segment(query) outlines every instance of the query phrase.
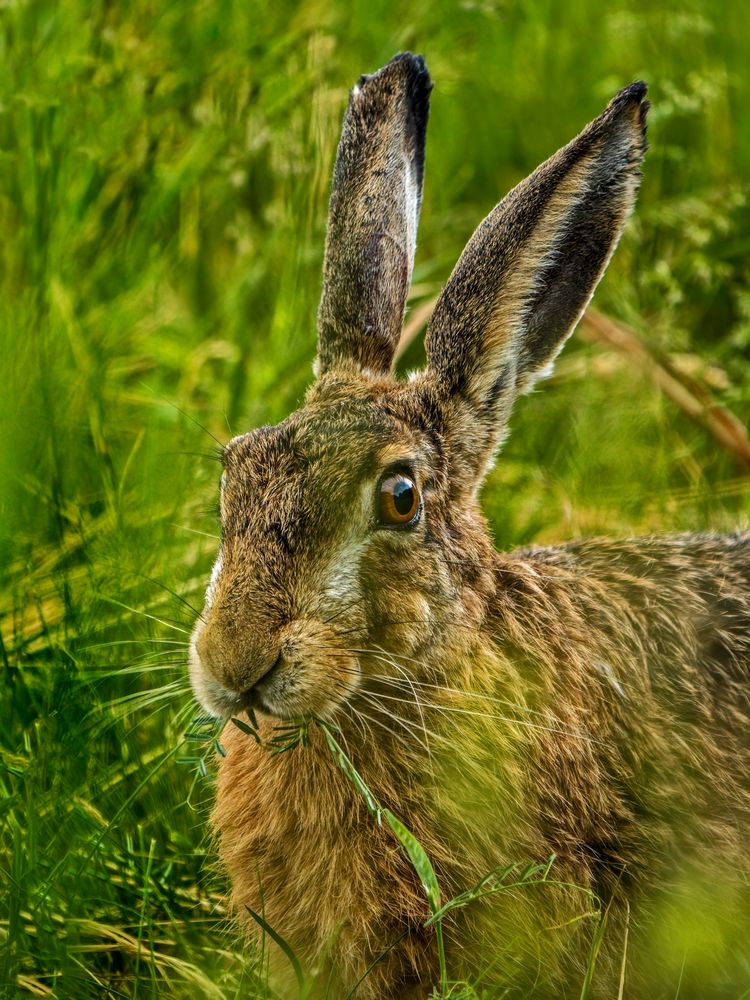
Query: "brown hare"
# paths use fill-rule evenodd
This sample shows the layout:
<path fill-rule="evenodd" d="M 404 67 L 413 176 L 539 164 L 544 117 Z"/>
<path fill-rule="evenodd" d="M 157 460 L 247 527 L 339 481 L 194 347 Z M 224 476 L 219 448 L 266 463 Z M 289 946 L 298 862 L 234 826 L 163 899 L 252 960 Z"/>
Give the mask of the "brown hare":
<path fill-rule="evenodd" d="M 421 58 L 402 53 L 351 90 L 333 176 L 314 382 L 301 408 L 282 422 L 236 437 L 224 448 L 220 504 L 223 540 L 191 646 L 191 676 L 197 698 L 215 716 L 245 718 L 255 710 L 264 740 L 282 720 L 327 719 L 370 789 L 418 838 L 433 863 L 446 899 L 473 885 L 496 866 L 554 858 L 546 881 L 514 888 L 456 910 L 445 921 L 450 976 L 476 984 L 480 996 L 566 996 L 597 995 L 624 996 L 672 997 L 681 976 L 682 996 L 733 996 L 744 966 L 733 950 L 750 905 L 746 889 L 749 850 L 750 536 L 683 535 L 619 541 L 607 539 L 497 553 L 477 501 L 479 487 L 503 440 L 514 401 L 546 373 L 587 305 L 617 243 L 636 197 L 645 145 L 646 86 L 638 82 L 620 91 L 600 116 L 503 199 L 473 234 L 435 308 L 426 337 L 427 367 L 405 382 L 392 375 L 415 251 L 431 81 Z M 318 977 L 321 996 L 368 998 L 427 997 L 438 979 L 434 932 L 423 925 L 430 911 L 413 867 L 387 827 L 378 825 L 329 752 L 321 729 L 311 723 L 309 744 L 274 756 L 234 725 L 225 729 L 214 820 L 237 915 L 254 929 L 247 907 L 260 911 Z M 693 921 L 694 939 L 682 941 L 685 918 Z"/>

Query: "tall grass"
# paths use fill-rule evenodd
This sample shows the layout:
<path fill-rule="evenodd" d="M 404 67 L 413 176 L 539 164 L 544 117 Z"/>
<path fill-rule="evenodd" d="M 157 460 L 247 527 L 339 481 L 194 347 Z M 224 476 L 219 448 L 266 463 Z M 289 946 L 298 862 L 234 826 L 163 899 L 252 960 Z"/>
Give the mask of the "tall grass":
<path fill-rule="evenodd" d="M 186 731 L 193 710 L 184 670 L 185 644 L 215 547 L 216 442 L 258 423 L 277 420 L 293 407 L 309 381 L 329 179 L 346 88 L 402 47 L 424 52 L 436 82 L 413 304 L 436 293 L 474 226 L 500 195 L 579 129 L 621 85 L 641 76 L 651 84 L 650 144 L 638 210 L 596 301 L 711 385 L 717 397 L 746 422 L 750 414 L 750 226 L 750 102 L 748 6 L 697 0 L 653 3 L 537 0 L 236 2 L 213 0 L 198 3 L 17 0 L 0 7 L 0 428 L 1 708 L 0 981 L 6 994 L 60 997 L 266 996 L 262 957 L 244 949 L 229 927 L 206 828 L 212 788 Z M 735 460 L 659 393 L 645 373 L 593 345 L 572 342 L 553 380 L 519 406 L 509 443 L 484 493 L 499 546 L 577 535 L 736 526 L 748 517 L 747 483 Z M 402 365 L 419 365 L 423 349 L 415 342 Z"/>

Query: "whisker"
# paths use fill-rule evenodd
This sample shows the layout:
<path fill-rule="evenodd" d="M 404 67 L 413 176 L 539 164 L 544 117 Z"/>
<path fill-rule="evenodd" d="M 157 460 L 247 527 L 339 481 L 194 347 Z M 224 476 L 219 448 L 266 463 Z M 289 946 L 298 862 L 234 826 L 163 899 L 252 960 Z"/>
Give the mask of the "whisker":
<path fill-rule="evenodd" d="M 179 730 L 182 726 L 184 719 L 194 711 L 194 706 L 191 701 L 187 701 L 186 704 L 177 710 L 172 718 L 168 719 L 170 724 Z M 136 720 L 130 728 L 125 730 L 126 739 L 140 727 L 144 725 L 152 718 L 165 712 L 165 706 L 161 705 L 156 708 L 143 717 Z"/>
<path fill-rule="evenodd" d="M 187 658 L 188 646 L 176 649 L 172 648 L 160 651 L 155 651 L 151 653 L 143 654 L 141 662 L 145 662 L 170 656 L 175 658 L 173 662 L 178 663 L 185 663 Z M 138 662 L 128 664 L 134 666 Z"/>
<path fill-rule="evenodd" d="M 607 745 L 605 741 L 601 741 L 570 728 L 562 726 L 547 726 L 526 720 L 447 705 L 442 705 L 425 701 L 421 704 L 429 710 L 466 715 L 515 725 L 533 730 L 571 736 L 582 741 L 603 746 Z M 369 679 L 375 679 L 397 686 L 402 686 L 403 682 L 395 678 L 382 675 L 374 675 Z M 392 663 L 387 658 L 377 655 L 371 650 L 347 650 L 348 652 L 365 654 L 385 662 Z M 415 704 L 411 699 L 398 698 L 377 692 L 378 697 L 407 704 Z M 467 692 L 457 689 L 445 689 L 459 695 L 466 695 Z M 438 685 L 428 685 L 439 691 L 445 690 Z M 547 718 L 546 714 L 535 710 L 534 714 Z M 418 686 L 423 682 L 415 681 Z M 510 702 L 510 707 L 515 707 Z"/>
<path fill-rule="evenodd" d="M 409 743 L 406 739 L 404 734 L 397 732 L 387 725 L 381 720 L 373 717 L 369 715 L 361 709 L 357 709 L 358 714 L 370 722 L 391 734 L 396 739 L 408 747 Z M 420 743 L 420 745 L 425 746 L 418 737 L 415 737 L 416 741 Z M 372 707 L 378 710 L 378 706 L 373 704 Z M 395 718 L 395 716 L 388 715 L 387 718 Z"/>
<path fill-rule="evenodd" d="M 429 732 L 426 727 L 421 701 L 406 671 L 395 661 L 385 655 L 385 657 L 374 654 L 377 658 L 381 659 L 385 658 L 385 662 L 389 662 L 393 666 L 400 672 L 411 689 L 413 696 L 413 702 L 416 706 L 422 723 L 421 728 L 429 738 Z M 428 738 L 426 744 L 426 748 L 430 762 L 430 766 L 432 769 L 432 756 Z"/>
<path fill-rule="evenodd" d="M 412 682 L 418 686 L 453 694 L 464 695 L 488 701 L 531 714 L 537 714 L 547 717 L 546 713 L 541 712 L 519 702 L 475 690 L 452 687 L 444 684 L 434 684 L 416 679 Z M 395 657 L 412 663 L 432 669 L 426 661 L 406 656 L 405 654 L 393 653 Z"/>
<path fill-rule="evenodd" d="M 168 644 L 175 648 L 189 648 L 189 643 L 182 640 L 168 638 L 152 638 L 144 637 L 96 643 L 88 646 L 79 647 L 81 651 L 88 651 L 124 645 L 137 645 L 145 643 L 154 644 Z"/>
<path fill-rule="evenodd" d="M 185 531 L 217 541 L 221 541 L 221 536 L 203 531 L 184 525 L 179 524 L 175 522 L 169 522 L 169 525 Z"/>
<path fill-rule="evenodd" d="M 372 631 L 376 629 L 409 625 L 435 625 L 431 619 L 404 619 L 398 620 L 385 621 L 367 625 L 367 630 Z M 462 622 L 454 620 L 449 620 L 445 623 L 451 627 L 462 628 L 480 634 L 481 630 L 475 626 Z M 350 632 L 359 631 L 359 628 L 353 628 L 348 630 L 341 630 L 339 634 L 344 635 Z"/>
<path fill-rule="evenodd" d="M 452 687 L 445 684 L 434 684 L 411 677 L 408 682 L 419 687 L 423 687 L 442 692 L 482 699 L 530 714 L 535 714 L 547 718 L 548 714 L 540 711 L 518 702 L 470 689 Z M 389 657 L 409 662 L 428 669 L 432 673 L 436 675 L 438 671 L 430 665 L 427 661 L 393 652 L 388 652 Z M 349 648 L 347 652 L 368 655 L 372 652 L 368 649 L 357 649 Z M 387 680 L 393 683 L 399 683 L 397 679 L 386 675 L 372 675 L 381 680 Z M 386 653 L 381 646 L 374 647 Z"/>
<path fill-rule="evenodd" d="M 225 446 L 215 435 L 204 426 L 194 417 L 184 410 L 171 400 L 157 392 L 154 394 L 169 406 L 170 406 L 193 423 L 196 426 L 209 436 L 218 446 L 218 450 L 213 457 L 220 460 L 224 454 Z"/>
<path fill-rule="evenodd" d="M 553 726 L 545 726 L 527 720 L 481 712 L 448 705 L 441 705 L 433 703 L 424 702 L 425 708 L 450 714 L 450 713 L 469 716 L 516 725 L 533 730 L 572 736 L 585 742 L 606 745 L 604 742 L 575 731 Z M 388 695 L 378 692 L 378 697 L 390 701 L 399 702 L 403 704 L 411 704 L 410 700 Z"/>
<path fill-rule="evenodd" d="M 345 714 L 353 720 L 359 727 L 363 735 L 363 739 L 366 743 L 367 739 L 368 731 L 374 742 L 375 736 L 371 726 L 362 716 L 360 712 L 349 702 L 344 703 Z"/>
<path fill-rule="evenodd" d="M 180 681 L 173 681 L 160 687 L 132 693 L 113 699 L 108 702 L 108 707 L 115 708 L 127 705 L 129 706 L 139 703 L 137 702 L 151 703 L 171 697 L 188 689 L 188 686 Z"/>
<path fill-rule="evenodd" d="M 180 601 L 192 612 L 202 619 L 203 619 L 203 614 L 179 594 L 160 581 L 154 579 L 143 574 L 136 574 L 143 579 L 159 587 Z"/>
<path fill-rule="evenodd" d="M 329 624 L 357 605 L 363 602 L 364 598 L 360 597 L 341 608 L 334 614 L 330 617 L 322 620 L 323 624 Z M 346 630 L 347 631 L 356 631 L 356 629 Z"/>
<path fill-rule="evenodd" d="M 165 619 L 156 616 L 130 606 L 113 598 L 103 595 L 99 595 L 103 600 L 127 610 L 132 613 L 140 615 L 156 622 L 164 627 L 171 628 L 186 635 L 190 635 L 191 631 Z"/>
<path fill-rule="evenodd" d="M 379 703 L 379 695 L 372 692 L 361 691 L 357 693 L 364 697 L 370 707 L 382 713 L 388 718 L 399 723 L 430 753 L 429 743 L 424 741 L 413 733 L 415 729 L 423 732 L 426 737 L 430 737 L 446 745 L 452 745 L 452 742 L 442 735 L 413 720 L 409 720 L 383 705 Z M 411 702 L 403 702 L 407 705 L 413 704 Z M 431 753 L 430 762 L 432 763 Z"/>
<path fill-rule="evenodd" d="M 604 742 L 570 728 L 562 726 L 547 726 L 526 720 L 454 706 L 442 705 L 431 702 L 422 702 L 425 709 L 469 716 L 502 722 L 535 731 L 571 736 L 584 742 L 604 746 L 608 745 Z M 343 651 L 353 655 L 364 655 L 400 669 L 397 663 L 390 656 L 377 653 L 373 649 L 361 648 L 347 648 Z M 414 684 L 427 687 L 442 692 L 465 696 L 471 693 L 458 689 L 450 689 L 437 685 L 431 685 L 415 680 Z M 380 675 L 374 675 L 382 681 L 403 688 L 404 682 L 397 678 Z M 415 700 L 394 697 L 374 692 L 370 693 L 391 701 L 399 701 L 404 704 L 415 704 Z M 544 718 L 549 718 L 545 713 L 507 702 L 507 706 L 523 711 L 528 711 Z M 339 648 L 323 644 L 316 644 L 316 648 L 320 648 L 335 652 L 343 652 Z M 359 673 L 344 666 L 339 669 L 352 673 Z"/>
<path fill-rule="evenodd" d="M 183 659 L 156 664 L 150 664 L 146 663 L 113 669 L 107 668 L 87 668 L 87 674 L 92 674 L 96 679 L 101 680 L 117 678 L 126 676 L 150 674 L 161 671 L 170 671 L 174 672 L 185 666 Z"/>

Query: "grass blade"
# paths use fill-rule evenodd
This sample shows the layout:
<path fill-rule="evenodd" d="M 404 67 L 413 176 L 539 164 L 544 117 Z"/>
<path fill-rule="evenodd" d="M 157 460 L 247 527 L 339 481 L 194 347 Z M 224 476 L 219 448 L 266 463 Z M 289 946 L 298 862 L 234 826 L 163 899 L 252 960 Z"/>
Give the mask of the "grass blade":
<path fill-rule="evenodd" d="M 263 917 L 247 905 L 246 909 L 255 921 L 261 928 L 278 946 L 287 958 L 291 965 L 296 979 L 300 996 L 303 996 L 304 984 L 304 976 L 301 965 L 294 951 L 288 943 Z"/>

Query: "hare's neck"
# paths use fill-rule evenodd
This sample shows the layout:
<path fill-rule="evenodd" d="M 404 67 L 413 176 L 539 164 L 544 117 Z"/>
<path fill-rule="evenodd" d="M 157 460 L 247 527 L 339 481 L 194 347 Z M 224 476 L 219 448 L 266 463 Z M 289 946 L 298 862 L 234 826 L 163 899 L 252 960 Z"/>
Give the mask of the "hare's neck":
<path fill-rule="evenodd" d="M 360 778 L 381 807 L 389 808 L 415 832 L 431 858 L 441 856 L 440 843 L 430 839 L 419 810 L 413 810 L 404 791 L 411 781 L 377 746 L 354 742 L 353 734 L 343 731 L 339 738 L 347 760 L 336 759 L 319 730 L 311 729 L 309 744 L 274 756 L 247 737 L 240 739 L 228 732 L 219 772 L 217 800 L 213 820 L 220 837 L 220 851 L 232 881 L 233 909 L 252 932 L 256 930 L 247 908 L 264 913 L 265 918 L 292 946 L 302 960 L 316 961 L 332 941 L 348 941 L 348 949 L 363 949 L 362 968 L 372 962 L 369 937 L 376 930 L 388 940 L 397 939 L 401 920 L 418 927 L 428 915 L 427 903 L 416 874 L 384 819 L 381 823 L 368 807 L 363 789 L 356 787 Z M 350 765 L 356 767 L 358 778 L 354 778 Z"/>

